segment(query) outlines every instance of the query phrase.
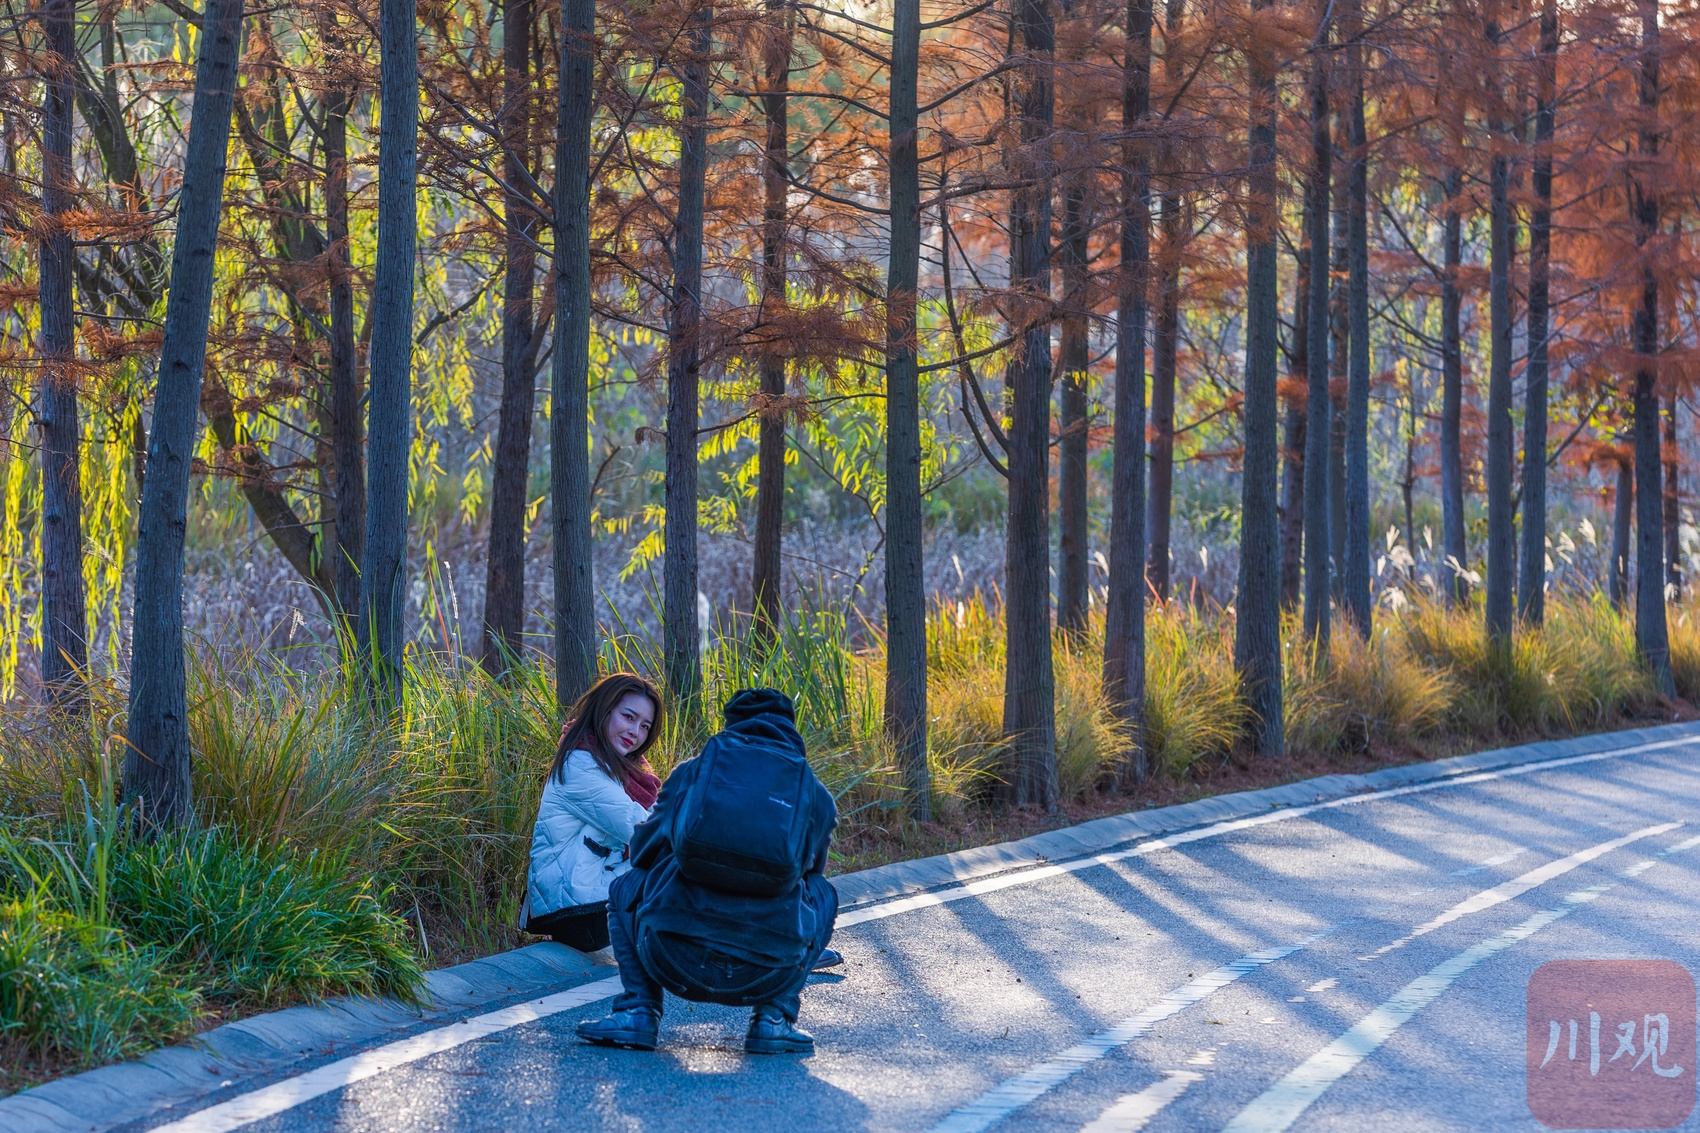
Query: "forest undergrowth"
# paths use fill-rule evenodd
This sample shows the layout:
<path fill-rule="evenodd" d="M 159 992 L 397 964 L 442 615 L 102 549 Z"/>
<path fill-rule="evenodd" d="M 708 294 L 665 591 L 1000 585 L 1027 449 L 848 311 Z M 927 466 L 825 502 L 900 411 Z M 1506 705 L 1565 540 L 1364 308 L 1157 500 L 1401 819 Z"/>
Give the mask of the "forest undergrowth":
<path fill-rule="evenodd" d="M 112 683 L 93 686 L 89 712 L 70 719 L 18 704 L 0 711 L 0 1095 L 54 1075 L 121 1059 L 236 1016 L 341 994 L 417 997 L 424 971 L 525 943 L 517 924 L 535 807 L 557 734 L 549 669 L 537 659 L 519 658 L 502 681 L 450 653 L 413 656 L 397 716 L 374 721 L 359 686 L 333 665 L 309 672 L 280 651 L 221 652 L 208 648 L 192 654 L 190 707 L 198 823 L 153 841 L 134 837 L 113 786 L 125 691 Z M 1544 626 L 1519 630 L 1509 652 L 1488 646 L 1479 610 L 1422 601 L 1382 614 L 1367 639 L 1337 624 L 1326 665 L 1294 643 L 1286 653 L 1287 758 L 1260 761 L 1235 748 L 1246 722 L 1233 662 L 1231 613 L 1172 602 L 1149 613 L 1146 742 L 1153 772 L 1147 783 L 1121 791 L 1114 773 L 1129 736 L 1100 693 L 1101 616 L 1080 634 L 1055 637 L 1059 812 L 1045 815 L 1000 805 L 1004 625 L 999 608 L 983 598 L 934 605 L 929 627 L 933 823 L 904 821 L 899 779 L 881 732 L 882 644 L 859 648 L 847 614 L 802 608 L 768 640 L 742 630 L 721 634 L 704 653 L 706 714 L 670 708 L 653 760 L 661 772 L 694 753 L 717 724 L 717 707 L 737 686 L 770 685 L 793 695 L 814 766 L 839 800 L 842 821 L 832 860 L 836 873 L 999 841 L 1098 816 L 1342 770 L 1360 770 L 1532 738 L 1607 729 L 1634 718 L 1689 716 L 1686 704 L 1661 703 L 1635 652 L 1632 623 L 1601 597 L 1553 597 Z M 1672 610 L 1672 653 L 1680 696 L 1700 699 L 1700 624 Z M 657 643 L 617 625 L 604 641 L 604 667 L 657 671 Z"/>

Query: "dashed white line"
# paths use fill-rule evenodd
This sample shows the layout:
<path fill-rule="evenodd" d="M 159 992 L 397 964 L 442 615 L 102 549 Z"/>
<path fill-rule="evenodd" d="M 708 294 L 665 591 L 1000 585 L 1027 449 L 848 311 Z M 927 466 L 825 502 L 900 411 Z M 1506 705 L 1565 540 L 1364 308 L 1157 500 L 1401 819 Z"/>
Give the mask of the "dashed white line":
<path fill-rule="evenodd" d="M 1406 985 L 1347 1031 L 1263 1093 L 1232 1120 L 1222 1133 L 1282 1133 L 1327 1089 L 1377 1049 L 1410 1018 L 1441 995 L 1458 977 L 1493 955 L 1529 937 L 1613 886 L 1611 882 L 1566 896 L 1564 906 L 1535 914 L 1519 925 L 1460 952 Z"/>
<path fill-rule="evenodd" d="M 1192 1083 L 1202 1080 L 1204 1075 L 1196 1072 L 1183 1070 L 1166 1070 L 1164 1078 L 1141 1091 L 1122 1096 L 1095 1119 L 1082 1128 L 1081 1133 L 1136 1133 L 1144 1128 L 1162 1109 L 1185 1093 Z"/>
<path fill-rule="evenodd" d="M 1452 871 L 1447 875 L 1453 877 L 1462 877 L 1476 874 L 1494 866 L 1508 862 L 1528 851 L 1530 847 L 1515 847 L 1508 851 L 1467 867 Z"/>
<path fill-rule="evenodd" d="M 1639 840 L 1677 828 L 1683 823 L 1673 822 L 1646 828 L 1576 852 L 1564 858 L 1555 860 L 1461 901 L 1413 930 L 1405 936 L 1379 948 L 1361 959 L 1372 959 L 1403 947 L 1418 938 L 1461 918 L 1513 899 L 1607 853 Z"/>
<path fill-rule="evenodd" d="M 1378 1049 L 1411 1017 L 1438 998 L 1451 984 L 1477 964 L 1527 938 L 1613 888 L 1617 882 L 1606 882 L 1565 896 L 1563 906 L 1538 912 L 1522 923 L 1458 953 L 1406 985 L 1344 1033 L 1260 1095 L 1233 1119 L 1222 1133 L 1283 1133 L 1332 1085 Z M 1618 877 L 1633 879 L 1668 856 L 1700 845 L 1700 835 L 1664 849 L 1652 859 L 1637 862 L 1619 872 Z"/>
<path fill-rule="evenodd" d="M 1182 1011 L 1263 966 L 1293 954 L 1333 931 L 1333 926 L 1294 944 L 1254 952 L 1173 990 L 1150 1007 L 1011 1078 L 943 1118 L 930 1133 L 979 1133 L 1062 1083 L 1087 1066 L 1142 1035 L 1158 1023 Z"/>

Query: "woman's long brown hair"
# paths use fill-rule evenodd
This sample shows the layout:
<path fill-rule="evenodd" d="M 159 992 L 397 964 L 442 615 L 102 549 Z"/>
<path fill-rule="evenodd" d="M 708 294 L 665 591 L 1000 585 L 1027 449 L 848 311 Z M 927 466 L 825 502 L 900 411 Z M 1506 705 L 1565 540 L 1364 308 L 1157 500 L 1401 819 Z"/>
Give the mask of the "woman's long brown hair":
<path fill-rule="evenodd" d="M 604 676 L 582 695 L 575 704 L 563 734 L 549 775 L 564 783 L 564 769 L 567 758 L 575 750 L 586 750 L 603 771 L 624 786 L 633 772 L 643 764 L 645 753 L 661 733 L 663 706 L 659 692 L 650 681 L 634 673 L 620 672 Z M 648 735 L 632 752 L 623 755 L 605 750 L 603 736 L 608 717 L 623 698 L 634 693 L 647 697 L 653 706 L 654 718 Z"/>

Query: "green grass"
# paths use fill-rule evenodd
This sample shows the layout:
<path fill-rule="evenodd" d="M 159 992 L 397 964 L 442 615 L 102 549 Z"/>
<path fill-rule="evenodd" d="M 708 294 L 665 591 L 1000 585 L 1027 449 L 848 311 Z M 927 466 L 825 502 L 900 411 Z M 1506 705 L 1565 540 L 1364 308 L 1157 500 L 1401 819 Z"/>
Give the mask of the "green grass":
<path fill-rule="evenodd" d="M 407 669 L 401 711 L 381 720 L 335 665 L 302 674 L 282 654 L 199 652 L 190 659 L 196 824 L 152 841 L 134 839 L 113 797 L 111 774 L 125 699 L 118 686 L 94 685 L 90 714 L 74 721 L 15 706 L 0 713 L 0 1048 L 56 1055 L 65 1066 L 95 1065 L 185 1035 L 210 1008 L 237 1013 L 341 994 L 417 996 L 423 968 L 514 946 L 535 808 L 558 731 L 549 670 L 535 658 L 521 658 L 503 682 L 451 654 L 415 653 Z M 1603 600 L 1554 596 L 1544 628 L 1519 630 L 1508 650 L 1488 646 L 1479 610 L 1418 601 L 1398 613 L 1382 612 L 1367 640 L 1338 623 L 1327 659 L 1315 658 L 1286 624 L 1286 732 L 1292 752 L 1321 757 L 1392 748 L 1414 755 L 1607 725 L 1657 698 L 1635 652 L 1631 623 Z M 901 783 L 882 730 L 884 654 L 877 626 L 852 626 L 841 611 L 802 606 L 768 639 L 727 624 L 704 654 L 705 695 L 697 706 L 673 704 L 652 758 L 663 774 L 718 727 L 718 705 L 737 687 L 769 684 L 793 695 L 814 765 L 836 796 L 859 857 L 898 856 L 932 837 L 903 819 Z M 933 607 L 929 619 L 932 802 L 942 830 L 998 827 L 1005 633 L 999 606 L 979 598 Z M 1147 624 L 1147 748 L 1154 773 L 1174 783 L 1229 755 L 1247 724 L 1233 662 L 1233 618 L 1176 602 L 1151 609 Z M 1058 776 L 1065 802 L 1099 807 L 1130 737 L 1101 694 L 1102 617 L 1079 635 L 1054 639 Z M 643 635 L 618 625 L 604 641 L 603 667 L 659 671 L 659 648 Z M 1673 610 L 1672 659 L 1683 694 L 1700 693 L 1700 627 Z"/>

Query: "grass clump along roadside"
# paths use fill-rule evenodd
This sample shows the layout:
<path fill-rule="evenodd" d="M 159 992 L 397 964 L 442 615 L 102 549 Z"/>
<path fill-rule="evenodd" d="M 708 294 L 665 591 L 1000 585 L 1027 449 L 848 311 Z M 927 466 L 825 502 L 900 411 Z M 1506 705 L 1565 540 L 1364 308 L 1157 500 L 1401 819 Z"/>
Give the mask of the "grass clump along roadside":
<path fill-rule="evenodd" d="M 423 970 L 516 945 L 532 821 L 558 728 L 548 665 L 525 657 L 499 682 L 459 655 L 418 653 L 410 659 L 400 713 L 379 721 L 330 657 L 311 665 L 288 653 L 221 654 L 205 648 L 192 657 L 190 680 L 196 823 L 150 839 L 134 835 L 112 781 L 125 694 L 111 683 L 91 686 L 89 711 L 69 718 L 18 703 L 0 711 L 0 1093 L 49 1076 L 132 1056 L 220 1019 L 340 994 L 418 997 Z M 844 815 L 833 867 L 841 871 L 1013 837 L 1086 817 L 1375 760 L 1411 760 L 1529 738 L 1610 727 L 1659 704 L 1634 648 L 1631 622 L 1601 598 L 1553 596 L 1544 627 L 1520 629 L 1509 651 L 1488 647 L 1479 610 L 1419 601 L 1381 616 L 1366 639 L 1340 626 L 1325 664 L 1295 643 L 1286 649 L 1287 732 L 1294 759 L 1258 765 L 1233 754 L 1246 719 L 1232 660 L 1233 615 L 1172 602 L 1149 612 L 1147 743 L 1154 777 L 1131 794 L 1114 794 L 1114 770 L 1129 737 L 1099 690 L 1102 620 L 1055 639 L 1059 779 L 1067 802 L 1058 816 L 1023 814 L 1000 807 L 1004 631 L 1000 608 L 982 599 L 936 606 L 928 619 L 934 824 L 904 821 L 900 781 L 882 734 L 883 643 L 855 643 L 845 614 L 823 609 L 795 611 L 770 644 L 735 629 L 713 638 L 704 658 L 707 704 L 716 705 L 739 686 L 770 685 L 792 693 L 813 761 Z M 652 758 L 662 773 L 694 753 L 719 720 L 671 710 Z M 1672 611 L 1673 665 L 1684 697 L 1700 692 L 1700 626 Z M 604 666 L 659 671 L 656 643 L 618 626 L 605 640 Z"/>

